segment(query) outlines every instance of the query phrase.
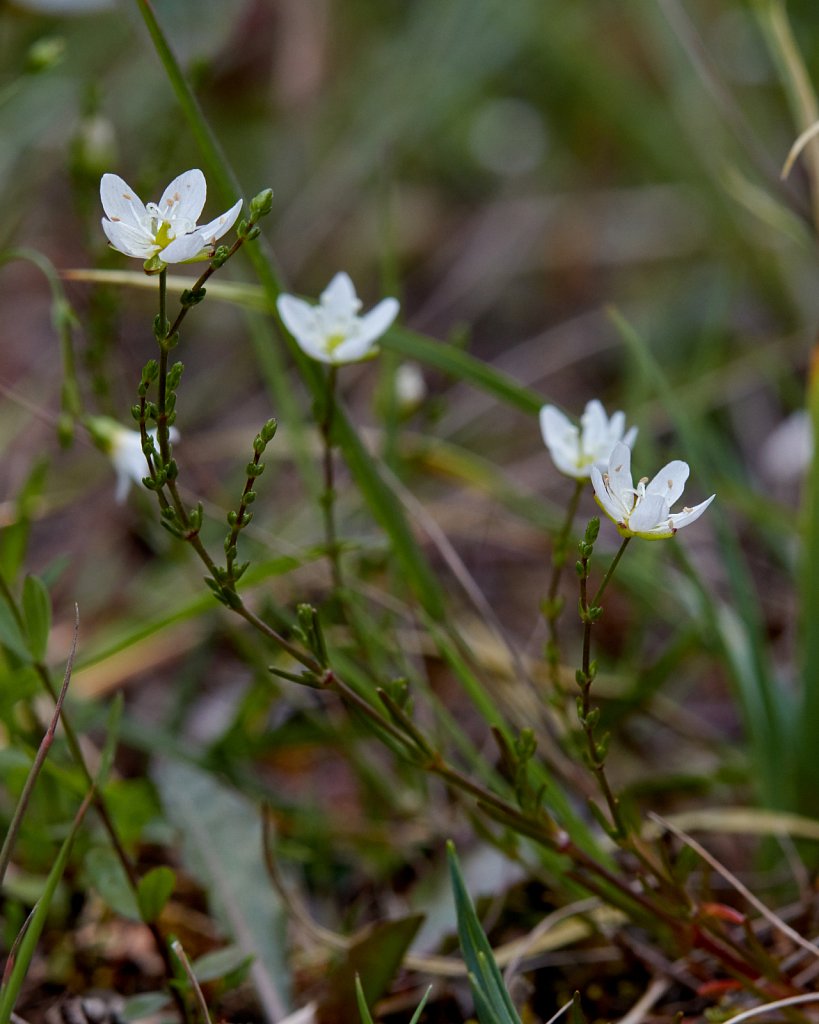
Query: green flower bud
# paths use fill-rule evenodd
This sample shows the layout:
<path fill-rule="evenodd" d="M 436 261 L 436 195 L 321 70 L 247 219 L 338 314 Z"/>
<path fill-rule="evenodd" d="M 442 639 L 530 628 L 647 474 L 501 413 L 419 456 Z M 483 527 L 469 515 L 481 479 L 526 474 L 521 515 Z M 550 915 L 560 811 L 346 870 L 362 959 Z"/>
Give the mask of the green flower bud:
<path fill-rule="evenodd" d="M 254 222 L 267 215 L 272 211 L 273 191 L 270 187 L 263 190 L 253 197 L 250 203 L 250 212 L 251 220 Z"/>

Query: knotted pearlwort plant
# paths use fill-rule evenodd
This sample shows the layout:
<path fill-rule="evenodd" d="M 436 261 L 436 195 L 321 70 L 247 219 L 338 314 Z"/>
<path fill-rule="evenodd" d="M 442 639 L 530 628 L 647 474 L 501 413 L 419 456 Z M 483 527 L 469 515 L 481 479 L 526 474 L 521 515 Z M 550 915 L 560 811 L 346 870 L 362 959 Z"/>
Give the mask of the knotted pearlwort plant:
<path fill-rule="evenodd" d="M 603 614 L 599 602 L 631 536 L 669 536 L 698 517 L 712 499 L 682 513 L 670 513 L 688 473 L 684 463 L 672 463 L 653 481 L 632 486 L 628 458 L 637 433 L 620 411 L 609 418 L 599 401 L 589 401 L 578 428 L 550 405 L 540 412 L 543 437 L 559 470 L 576 481 L 567 519 L 556 541 L 552 583 L 547 601 L 553 626 L 559 612 L 557 587 L 581 493 L 590 479 L 605 509 L 625 532 L 623 543 L 593 597 L 588 594 L 589 565 L 600 523 L 593 518 L 583 537 L 578 564 L 583 641 L 577 710 L 585 746 L 584 757 L 602 791 L 608 813 L 596 811 L 603 827 L 641 866 L 637 876 L 612 872 L 608 853 L 598 848 L 566 799 L 557 796 L 544 764 L 538 762 L 533 731 L 495 728 L 501 751 L 501 772 L 511 783 L 502 792 L 449 762 L 432 737 L 415 722 L 404 688 L 389 681 L 374 688 L 371 699 L 339 675 L 316 608 L 301 604 L 288 636 L 249 609 L 237 587 L 248 565 L 237 561 L 239 536 L 251 520 L 257 480 L 264 470 L 262 455 L 275 434 L 276 420 L 267 421 L 253 440 L 253 455 L 246 468 L 246 482 L 236 508 L 229 512 L 222 565 L 213 557 L 200 536 L 203 510 L 184 506 L 177 484 L 179 470 L 172 449 L 177 392 L 182 376 L 182 363 L 169 364 L 169 354 L 179 342 L 179 331 L 191 308 L 204 298 L 206 280 L 259 231 L 257 221 L 272 208 L 269 190 L 254 198 L 232 244 L 213 247 L 238 207 L 201 229 L 195 224 L 201 209 L 198 173 L 188 172 L 175 182 L 166 211 L 143 208 L 134 197 L 127 199 L 141 238 L 107 227 L 127 255 L 145 256 L 147 273 L 158 272 L 159 310 L 153 328 L 160 355 L 144 365 L 134 412 L 145 464 L 144 485 L 156 494 L 164 527 L 191 545 L 208 570 L 207 582 L 214 595 L 302 668 L 298 673 L 273 666 L 279 677 L 336 694 L 374 726 L 377 733 L 421 769 L 442 779 L 451 790 L 474 798 L 483 814 L 546 848 L 552 858 L 559 855 L 563 881 L 582 886 L 649 928 L 676 936 L 681 950 L 693 943 L 751 975 L 742 954 L 715 944 L 706 925 L 692 937 L 687 921 L 692 911 L 685 890 L 668 878 L 666 867 L 630 832 L 605 773 L 606 737 L 596 737 L 599 711 L 591 705 L 591 686 L 597 670 L 591 659 L 591 627 Z M 326 365 L 325 400 L 317 403 L 317 421 L 324 443 L 325 489 L 323 499 L 326 539 L 336 593 L 344 589 L 333 512 L 333 428 L 336 376 L 341 365 L 374 355 L 377 341 L 398 315 L 398 301 L 385 298 L 365 315 L 348 275 L 337 274 L 315 306 L 291 295 L 281 295 L 276 306 L 282 321 L 306 354 Z M 197 281 L 182 293 L 175 319 L 168 319 L 166 263 L 181 258 L 210 260 Z M 136 476 L 131 439 L 120 438 L 120 481 Z M 190 193 L 179 192 L 178 181 L 190 184 Z M 550 660 L 557 667 L 556 637 Z"/>

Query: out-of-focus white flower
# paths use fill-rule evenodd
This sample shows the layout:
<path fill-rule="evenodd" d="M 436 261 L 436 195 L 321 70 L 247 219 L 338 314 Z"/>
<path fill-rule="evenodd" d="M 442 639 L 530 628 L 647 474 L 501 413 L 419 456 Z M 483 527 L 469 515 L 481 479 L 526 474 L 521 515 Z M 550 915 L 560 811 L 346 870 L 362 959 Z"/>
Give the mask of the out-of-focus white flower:
<path fill-rule="evenodd" d="M 89 418 L 85 421 L 92 438 L 97 446 L 110 458 L 117 476 L 115 499 L 120 504 L 124 502 L 132 483 L 141 484 L 143 478 L 148 475 L 147 461 L 142 449 L 141 434 L 136 430 L 128 429 L 109 417 L 98 416 Z M 170 439 L 173 444 L 179 439 L 179 432 L 174 426 L 169 431 Z M 156 429 L 149 431 L 149 436 L 156 441 Z"/>
<path fill-rule="evenodd" d="M 638 428 L 632 427 L 625 432 L 625 414 L 618 410 L 609 419 L 600 401 L 593 399 L 587 403 L 579 427 L 573 423 L 558 409 L 551 405 L 546 405 L 540 409 L 540 425 L 543 438 L 557 469 L 564 474 L 579 480 L 589 478 L 592 466 L 605 467 L 613 447 L 620 441 L 630 447 L 636 438 Z"/>
<path fill-rule="evenodd" d="M 809 466 L 813 453 L 813 442 L 811 420 L 807 410 L 799 410 L 789 416 L 772 430 L 762 445 L 759 453 L 761 473 L 771 482 L 786 483 L 799 479 Z"/>
<path fill-rule="evenodd" d="M 233 226 L 242 208 L 241 200 L 218 218 L 202 226 L 196 226 L 206 199 L 206 183 L 202 170 L 192 169 L 177 176 L 166 188 L 159 202 L 145 205 L 123 179 L 112 173 L 103 174 L 99 192 L 106 217 L 102 219 L 102 227 L 112 247 L 123 254 L 145 260 L 156 258 L 163 264 L 187 262 L 209 258 L 216 242 Z"/>
<path fill-rule="evenodd" d="M 697 520 L 714 499 L 714 495 L 693 508 L 684 507 L 680 513 L 670 513 L 670 507 L 681 497 L 690 467 L 683 461 L 675 460 L 663 467 L 651 481 L 644 477 L 634 486 L 630 467 L 631 449 L 620 441 L 614 447 L 609 458 L 607 471 L 603 474 L 596 465 L 591 468 L 591 480 L 598 504 L 615 523 L 620 534 L 625 537 L 637 536 L 652 540 L 673 536 L 679 529 Z"/>
<path fill-rule="evenodd" d="M 336 274 L 322 294 L 316 306 L 288 294 L 279 295 L 277 307 L 283 323 L 305 353 L 312 358 L 328 364 L 340 365 L 361 360 L 377 352 L 375 342 L 391 325 L 399 311 L 399 302 L 393 298 L 385 298 L 363 317 L 358 315 L 362 304 L 348 275 L 342 272 Z"/>
<path fill-rule="evenodd" d="M 416 410 L 426 396 L 427 388 L 422 371 L 418 364 L 413 362 L 405 362 L 398 366 L 395 376 L 395 395 L 401 411 L 408 414 Z"/>

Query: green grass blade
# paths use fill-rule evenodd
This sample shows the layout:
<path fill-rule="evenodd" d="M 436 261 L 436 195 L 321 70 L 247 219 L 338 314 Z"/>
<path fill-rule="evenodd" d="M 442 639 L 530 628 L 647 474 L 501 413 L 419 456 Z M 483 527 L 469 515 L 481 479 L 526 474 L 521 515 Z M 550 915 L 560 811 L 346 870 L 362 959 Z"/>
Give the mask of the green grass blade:
<path fill-rule="evenodd" d="M 19 944 L 7 983 L 0 993 L 0 1024 L 9 1024 L 18 997 L 48 915 L 52 899 L 65 870 L 74 840 L 92 799 L 93 791 L 86 796 L 75 817 L 70 831 L 62 845 L 48 876 L 44 890 L 36 905 L 25 932 Z"/>
<path fill-rule="evenodd" d="M 453 843 L 448 842 L 447 853 L 458 921 L 458 931 L 461 948 L 473 985 L 483 998 L 476 999 L 476 1006 L 482 1024 L 520 1024 L 520 1019 L 505 987 L 491 947 L 479 921 L 464 882 Z M 491 1018 L 486 1016 L 487 1006 L 491 1012 Z"/>

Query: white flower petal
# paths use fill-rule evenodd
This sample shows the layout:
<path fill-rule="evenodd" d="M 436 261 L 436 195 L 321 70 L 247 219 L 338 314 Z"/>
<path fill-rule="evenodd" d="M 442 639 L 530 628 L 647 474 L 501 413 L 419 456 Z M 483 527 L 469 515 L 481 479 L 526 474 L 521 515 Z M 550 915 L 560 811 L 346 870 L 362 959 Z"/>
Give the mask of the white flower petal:
<path fill-rule="evenodd" d="M 690 524 L 700 517 L 714 499 L 716 495 L 713 495 L 693 508 L 685 509 L 679 513 L 670 514 L 671 521 L 675 531 Z"/>
<path fill-rule="evenodd" d="M 114 223 L 122 223 L 134 228 L 141 228 L 149 218 L 144 205 L 136 194 L 122 178 L 112 173 L 107 173 L 102 176 L 100 184 L 100 197 L 105 214 Z"/>
<path fill-rule="evenodd" d="M 624 521 L 623 509 L 618 501 L 614 498 L 606 484 L 605 478 L 597 466 L 593 465 L 590 468 L 590 477 L 597 502 L 603 510 L 615 523 L 620 524 Z"/>
<path fill-rule="evenodd" d="M 203 237 L 198 230 L 181 235 L 158 253 L 164 263 L 179 263 L 191 260 L 207 251 L 207 246 Z"/>
<path fill-rule="evenodd" d="M 195 168 L 178 175 L 166 188 L 158 204 L 160 215 L 171 224 L 182 221 L 195 225 L 204 207 L 207 189 L 204 175 L 201 170 Z"/>
<path fill-rule="evenodd" d="M 243 201 L 239 200 L 234 206 L 217 218 L 205 225 L 197 228 L 198 233 L 204 238 L 206 245 L 212 245 L 233 227 L 242 209 Z"/>
<path fill-rule="evenodd" d="M 634 490 L 630 465 L 631 461 L 631 449 L 620 441 L 614 447 L 609 457 L 608 470 L 608 489 L 623 502 L 623 494 L 628 494 Z M 629 507 L 628 502 L 625 507 Z"/>
<path fill-rule="evenodd" d="M 113 248 L 126 255 L 143 259 L 148 258 L 157 252 L 159 247 L 154 243 L 150 236 L 123 222 L 103 219 L 101 222 L 103 230 Z"/>
<path fill-rule="evenodd" d="M 637 436 L 638 430 L 638 426 L 632 426 L 625 434 L 622 439 L 622 442 L 630 448 L 632 448 Z"/>
<path fill-rule="evenodd" d="M 400 304 L 395 298 L 385 298 L 359 320 L 358 326 L 361 339 L 370 345 L 388 330 L 398 315 Z"/>
<path fill-rule="evenodd" d="M 335 317 L 342 319 L 352 318 L 356 316 L 362 305 L 356 294 L 355 288 L 349 276 L 344 272 L 338 272 L 320 296 L 320 304 Z"/>
<path fill-rule="evenodd" d="M 599 400 L 593 399 L 588 402 L 580 419 L 581 429 L 581 446 L 585 454 L 595 456 L 600 448 L 606 446 L 608 441 L 609 422 L 604 409 Z M 603 457 L 609 453 L 605 452 Z M 619 436 L 614 439 L 619 440 Z"/>
<path fill-rule="evenodd" d="M 302 348 L 307 344 L 315 346 L 318 341 L 318 337 L 315 308 L 306 302 L 294 296 L 287 294 L 281 294 L 277 300 L 277 309 L 284 325 Z"/>
<path fill-rule="evenodd" d="M 659 494 L 664 496 L 670 507 L 682 496 L 685 483 L 688 478 L 690 470 L 688 464 L 679 460 L 674 460 L 662 468 L 648 484 L 646 488 L 646 493 Z"/>
<path fill-rule="evenodd" d="M 550 404 L 541 408 L 539 415 L 540 427 L 544 442 L 557 469 L 562 473 L 576 479 L 582 479 L 589 476 L 590 466 L 580 467 L 580 430 L 558 409 Z"/>
<path fill-rule="evenodd" d="M 670 536 L 673 531 L 669 524 L 669 505 L 663 495 L 658 493 L 646 493 L 637 503 L 629 517 L 627 526 L 629 532 L 638 535 L 657 534 Z"/>
<path fill-rule="evenodd" d="M 567 432 L 572 432 L 577 436 L 578 430 L 564 414 L 555 406 L 546 404 L 540 409 L 539 420 L 542 436 L 545 444 L 549 447 L 556 442 L 561 443 Z"/>

